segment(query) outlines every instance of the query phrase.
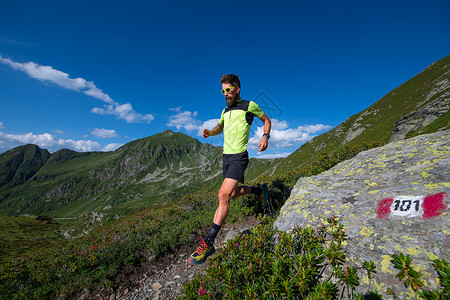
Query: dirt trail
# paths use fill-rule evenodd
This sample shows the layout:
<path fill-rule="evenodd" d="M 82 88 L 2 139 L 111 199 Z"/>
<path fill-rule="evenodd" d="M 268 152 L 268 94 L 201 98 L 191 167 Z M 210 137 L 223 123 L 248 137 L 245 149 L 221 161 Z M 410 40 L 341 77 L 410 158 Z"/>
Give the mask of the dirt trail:
<path fill-rule="evenodd" d="M 197 248 L 198 244 L 192 244 L 178 248 L 174 252 L 155 259 L 151 257 L 139 267 L 129 267 L 124 269 L 119 276 L 121 284 L 112 287 L 81 291 L 66 299 L 106 299 L 110 300 L 119 299 L 128 300 L 153 299 L 157 300 L 171 299 L 175 299 L 181 295 L 183 283 L 192 280 L 194 276 L 200 273 L 204 273 L 209 264 L 208 260 L 204 263 L 200 265 L 194 265 L 188 261 L 190 254 Z M 216 249 L 216 254 L 221 251 L 222 246 L 228 240 L 259 224 L 259 221 L 254 218 L 249 218 L 244 223 L 225 225 L 219 233 L 215 243 Z"/>

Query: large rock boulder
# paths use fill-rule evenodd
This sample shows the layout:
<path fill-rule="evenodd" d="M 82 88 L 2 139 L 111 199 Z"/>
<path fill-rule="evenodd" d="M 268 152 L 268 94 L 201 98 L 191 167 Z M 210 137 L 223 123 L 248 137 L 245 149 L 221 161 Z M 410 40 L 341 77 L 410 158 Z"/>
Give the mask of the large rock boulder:
<path fill-rule="evenodd" d="M 317 226 L 333 215 L 338 217 L 345 228 L 348 238 L 345 248 L 348 263 L 361 267 L 363 260 L 371 260 L 375 262 L 378 272 L 370 285 L 385 295 L 387 287 L 391 287 L 402 299 L 415 298 L 415 293 L 410 289 L 406 290 L 401 282 L 395 276 L 397 272 L 389 261 L 392 254 L 401 252 L 410 254 L 415 268 L 424 274 L 423 281 L 427 286 L 436 287 L 436 274 L 429 260 L 439 258 L 449 260 L 449 245 L 450 223 L 449 210 L 450 176 L 449 172 L 450 160 L 450 131 L 443 131 L 396 142 L 358 154 L 355 158 L 341 163 L 326 172 L 316 176 L 300 179 L 282 209 L 275 225 L 279 230 L 288 231 L 297 226 Z M 369 280 L 362 270 L 360 274 L 361 284 L 359 291 L 367 291 Z"/>

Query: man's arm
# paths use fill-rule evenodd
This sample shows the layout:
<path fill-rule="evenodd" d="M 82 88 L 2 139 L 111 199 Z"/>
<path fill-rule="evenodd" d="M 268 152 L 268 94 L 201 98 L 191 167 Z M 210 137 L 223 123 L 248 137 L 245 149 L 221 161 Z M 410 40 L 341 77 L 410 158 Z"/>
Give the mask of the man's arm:
<path fill-rule="evenodd" d="M 268 116 L 264 113 L 263 114 L 260 119 L 260 120 L 264 122 L 264 134 L 265 134 L 269 135 L 271 130 L 271 121 Z M 263 136 L 260 141 L 258 145 L 259 150 L 257 151 L 261 152 L 266 150 L 268 146 L 268 139 L 270 139 L 266 136 Z"/>
<path fill-rule="evenodd" d="M 223 125 L 224 124 L 218 123 L 216 127 L 213 130 L 203 129 L 202 134 L 203 139 L 204 138 L 208 138 L 206 137 L 217 135 L 223 132 Z"/>

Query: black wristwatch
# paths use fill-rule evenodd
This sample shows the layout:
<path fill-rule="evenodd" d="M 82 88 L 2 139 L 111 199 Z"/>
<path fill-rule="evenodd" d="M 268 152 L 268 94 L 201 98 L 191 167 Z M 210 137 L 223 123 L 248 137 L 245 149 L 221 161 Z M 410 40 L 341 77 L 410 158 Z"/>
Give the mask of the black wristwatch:
<path fill-rule="evenodd" d="M 263 134 L 263 137 L 267 137 L 265 138 L 270 139 L 270 134 L 265 134 L 267 133 Z"/>

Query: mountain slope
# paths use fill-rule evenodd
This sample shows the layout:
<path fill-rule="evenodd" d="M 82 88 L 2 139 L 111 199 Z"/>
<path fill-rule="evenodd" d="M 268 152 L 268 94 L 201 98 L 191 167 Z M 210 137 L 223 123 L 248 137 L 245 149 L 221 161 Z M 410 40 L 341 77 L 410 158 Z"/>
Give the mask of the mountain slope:
<path fill-rule="evenodd" d="M 272 174 L 286 171 L 306 165 L 322 153 L 328 152 L 333 148 L 338 148 L 346 144 L 352 145 L 357 143 L 378 141 L 384 143 L 449 128 L 450 86 L 450 55 L 431 65 L 419 74 L 392 91 L 368 108 L 361 112 L 352 116 L 335 128 L 323 134 L 312 139 L 286 158 L 276 161 L 264 174 Z"/>
<path fill-rule="evenodd" d="M 34 175 L 44 164 L 50 156 L 50 153 L 46 150 L 41 149 L 35 145 L 24 145 L 26 146 L 21 146 L 6 152 L 0 156 L 0 187 L 1 187 L 7 184 L 14 185 L 22 184 L 23 183 Z"/>
<path fill-rule="evenodd" d="M 134 141 L 125 145 L 113 152 L 95 152 L 79 153 L 64 149 L 49 155 L 42 165 L 34 164 L 33 173 L 22 171 L 24 165 L 31 165 L 22 163 L 22 168 L 16 167 L 17 157 L 28 157 L 31 148 L 37 153 L 49 153 L 34 146 L 19 147 L 0 155 L 3 185 L 0 189 L 0 212 L 11 215 L 23 213 L 40 214 L 44 213 L 53 217 L 77 217 L 84 213 L 92 211 L 103 212 L 115 207 L 126 204 L 136 208 L 169 201 L 182 194 L 215 185 L 220 177 L 220 160 L 221 148 L 202 143 L 184 134 L 167 131 L 150 137 Z M 11 169 L 17 172 L 7 171 Z"/>

